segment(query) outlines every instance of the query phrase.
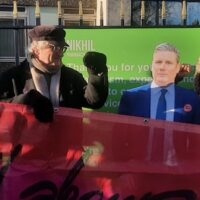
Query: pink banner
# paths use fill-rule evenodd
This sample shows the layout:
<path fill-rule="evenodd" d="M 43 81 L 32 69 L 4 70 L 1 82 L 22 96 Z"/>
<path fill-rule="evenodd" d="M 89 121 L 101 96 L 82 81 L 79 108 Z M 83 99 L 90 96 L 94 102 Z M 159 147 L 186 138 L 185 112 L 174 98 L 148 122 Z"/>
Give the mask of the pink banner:
<path fill-rule="evenodd" d="M 46 124 L 38 122 L 28 107 L 20 105 L 1 103 L 0 106 L 0 200 L 37 199 L 54 199 L 59 200 L 64 199 L 79 200 L 90 199 L 97 200 L 101 199 L 110 200 L 118 199 L 135 200 L 189 200 L 200 199 L 200 129 L 198 125 L 185 124 L 181 123 L 157 121 L 108 113 L 82 111 L 73 109 L 60 108 L 55 115 L 55 119 L 53 123 Z"/>

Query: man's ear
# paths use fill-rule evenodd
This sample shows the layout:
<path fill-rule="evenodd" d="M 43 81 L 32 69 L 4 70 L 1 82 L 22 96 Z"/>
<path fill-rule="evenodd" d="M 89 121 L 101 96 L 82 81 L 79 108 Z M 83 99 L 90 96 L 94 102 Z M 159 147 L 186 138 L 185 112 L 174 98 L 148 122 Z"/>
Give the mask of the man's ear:
<path fill-rule="evenodd" d="M 33 51 L 33 55 L 36 57 L 38 57 L 39 53 L 39 49 L 38 48 L 34 48 Z"/>
<path fill-rule="evenodd" d="M 181 63 L 178 63 L 177 66 L 177 73 L 176 71 L 177 75 L 180 71 L 181 69 Z"/>

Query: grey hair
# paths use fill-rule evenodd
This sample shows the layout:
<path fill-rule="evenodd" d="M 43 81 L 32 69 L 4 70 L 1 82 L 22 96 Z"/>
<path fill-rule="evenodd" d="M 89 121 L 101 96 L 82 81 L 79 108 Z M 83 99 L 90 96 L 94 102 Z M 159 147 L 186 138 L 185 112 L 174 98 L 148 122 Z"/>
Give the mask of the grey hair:
<path fill-rule="evenodd" d="M 156 53 L 158 51 L 165 51 L 174 52 L 176 54 L 177 58 L 177 62 L 179 63 L 180 59 L 180 53 L 178 49 L 174 46 L 168 43 L 162 43 L 158 45 L 155 47 L 154 53 Z"/>
<path fill-rule="evenodd" d="M 33 41 L 30 45 L 28 49 L 28 53 L 31 54 L 33 54 L 33 50 L 36 48 L 40 48 L 40 49 L 45 47 L 48 46 L 49 42 L 47 41 Z"/>

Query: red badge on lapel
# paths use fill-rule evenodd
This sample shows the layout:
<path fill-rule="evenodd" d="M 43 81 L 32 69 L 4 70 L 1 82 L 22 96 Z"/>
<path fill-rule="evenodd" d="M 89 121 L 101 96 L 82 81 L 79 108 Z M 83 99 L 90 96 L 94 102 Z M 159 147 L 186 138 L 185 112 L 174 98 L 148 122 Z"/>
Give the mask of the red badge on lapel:
<path fill-rule="evenodd" d="M 189 104 L 185 104 L 184 106 L 184 110 L 185 112 L 189 112 L 192 111 L 192 106 Z"/>

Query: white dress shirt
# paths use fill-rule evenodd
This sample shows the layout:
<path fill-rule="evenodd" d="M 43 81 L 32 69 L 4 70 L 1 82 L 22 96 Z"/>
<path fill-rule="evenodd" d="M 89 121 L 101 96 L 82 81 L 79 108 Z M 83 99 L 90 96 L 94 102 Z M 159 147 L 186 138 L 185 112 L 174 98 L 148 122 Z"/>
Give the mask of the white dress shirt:
<path fill-rule="evenodd" d="M 172 84 L 165 88 L 166 90 L 167 88 L 167 93 L 165 94 L 166 104 L 166 109 L 167 107 L 166 114 L 166 121 L 174 121 L 175 102 L 175 86 L 176 85 Z M 150 118 L 152 119 L 156 119 L 156 113 L 158 102 L 158 100 L 161 94 L 161 89 L 163 88 L 159 87 L 154 81 L 151 84 L 151 89 L 150 106 Z"/>

